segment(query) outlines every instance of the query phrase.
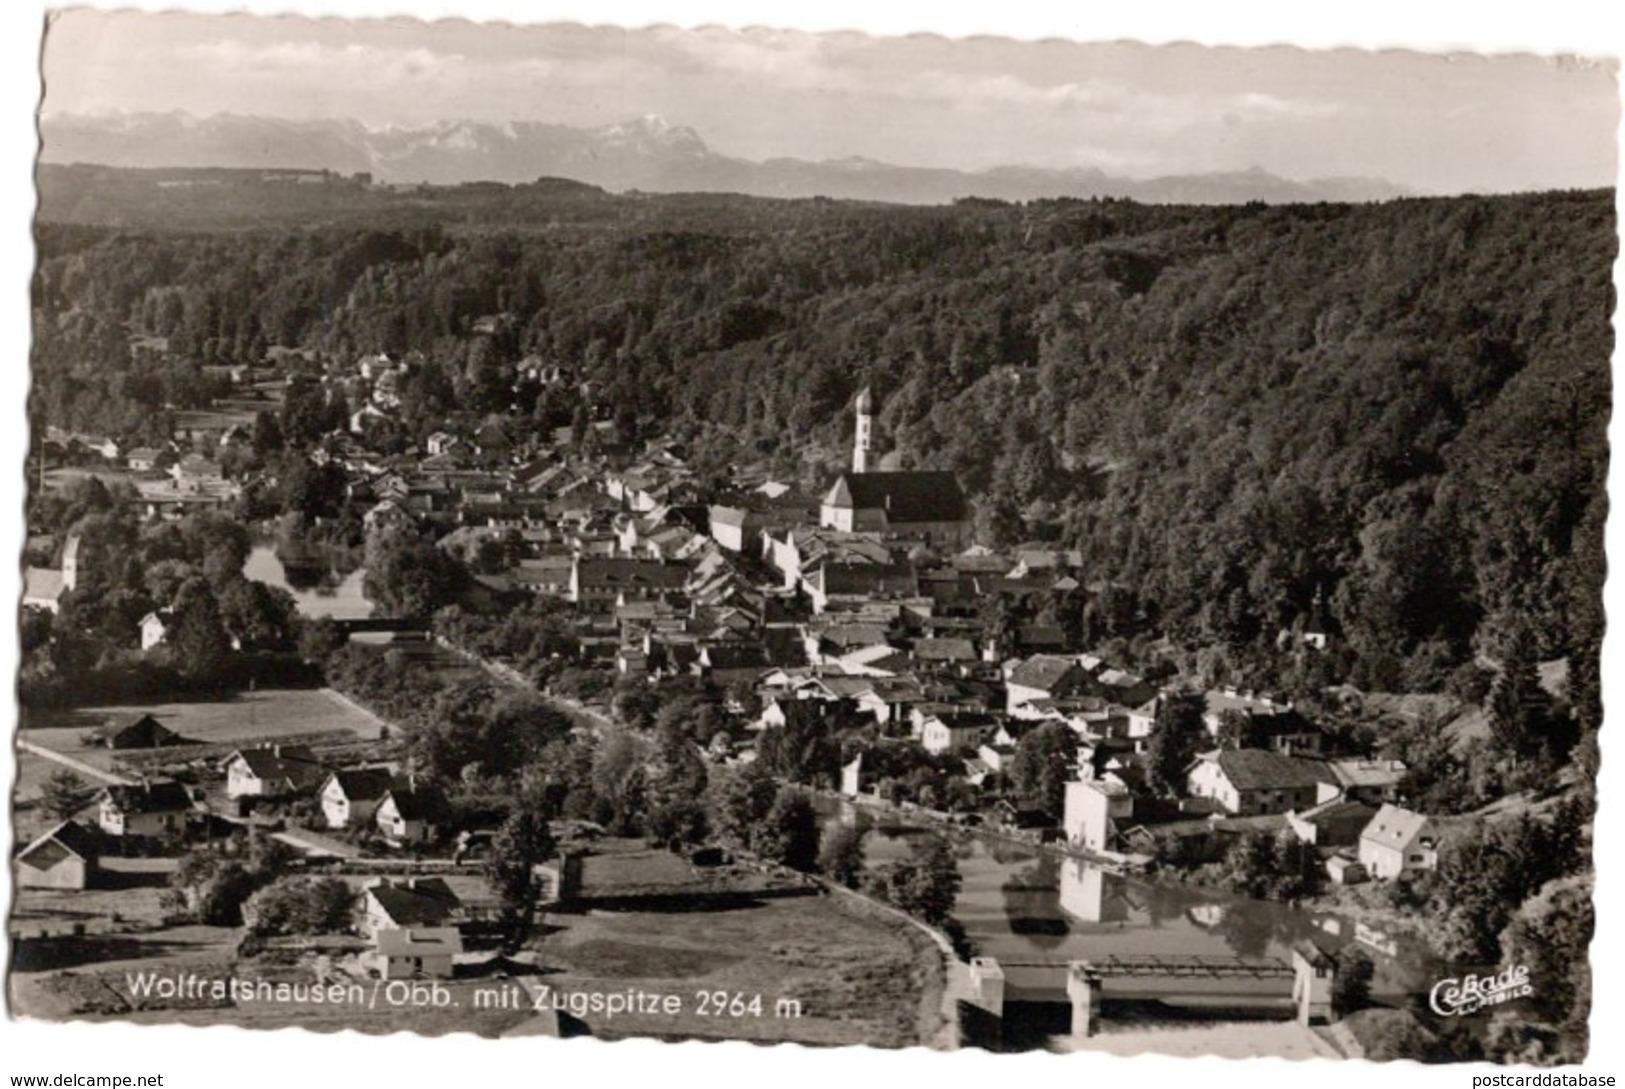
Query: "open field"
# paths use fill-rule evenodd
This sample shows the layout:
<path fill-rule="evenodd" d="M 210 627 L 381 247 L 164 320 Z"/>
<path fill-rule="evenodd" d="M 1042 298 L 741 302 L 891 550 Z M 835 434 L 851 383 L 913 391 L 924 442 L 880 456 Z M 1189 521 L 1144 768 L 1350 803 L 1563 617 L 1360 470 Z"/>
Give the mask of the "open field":
<path fill-rule="evenodd" d="M 60 935 L 79 925 L 92 935 L 123 929 L 123 923 L 140 927 L 159 927 L 163 913 L 158 901 L 179 861 L 173 858 L 123 858 L 110 856 L 102 859 L 103 876 L 99 887 L 81 890 L 18 889 L 8 927 L 14 936 L 34 937 L 46 932 Z M 111 959 L 99 955 L 90 959 Z M 113 922 L 115 914 L 121 922 Z"/>
<path fill-rule="evenodd" d="M 682 1005 L 678 1013 L 634 1012 L 613 1017 L 589 1011 L 582 1016 L 596 1035 L 792 1041 L 808 1044 L 864 1044 L 892 1047 L 920 1044 L 936 1033 L 942 983 L 940 954 L 921 934 L 906 925 L 854 913 L 833 897 L 811 896 L 766 901 L 727 910 L 594 912 L 584 916 L 551 914 L 546 919 L 548 934 L 536 946 L 542 963 L 557 970 L 542 979 L 559 996 L 637 991 L 675 996 Z"/>
<path fill-rule="evenodd" d="M 23 724 L 28 741 L 69 754 L 97 767 L 109 766 L 116 753 L 84 745 L 82 735 L 114 718 L 149 713 L 187 740 L 202 743 L 245 742 L 347 730 L 364 741 L 378 738 L 381 724 L 375 716 L 321 689 L 264 689 L 220 699 L 146 705 L 114 705 L 26 713 Z"/>

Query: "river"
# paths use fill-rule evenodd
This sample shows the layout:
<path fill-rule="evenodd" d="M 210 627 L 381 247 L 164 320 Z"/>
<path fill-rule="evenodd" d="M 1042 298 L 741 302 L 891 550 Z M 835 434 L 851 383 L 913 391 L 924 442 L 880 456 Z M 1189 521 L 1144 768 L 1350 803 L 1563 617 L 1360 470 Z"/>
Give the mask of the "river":
<path fill-rule="evenodd" d="M 1009 962 L 1050 962 L 1136 954 L 1177 954 L 1231 957 L 1275 957 L 1289 961 L 1291 945 L 1312 936 L 1336 948 L 1353 939 L 1353 923 L 1332 915 L 1190 886 L 1166 884 L 1110 873 L 1086 861 L 958 829 L 950 834 L 963 883 L 954 913 L 978 954 Z M 1395 957 L 1366 947 L 1377 968 L 1372 994 L 1390 1001 L 1429 989 L 1434 965 L 1425 951 L 1402 942 Z M 915 837 L 945 834 L 941 829 L 908 824 L 903 817 L 868 812 L 874 827 L 865 841 L 867 866 L 873 867 L 906 857 Z M 854 820 L 856 809 L 848 803 L 821 798 L 818 806 L 826 824 Z"/>
<path fill-rule="evenodd" d="M 269 543 L 258 543 L 253 546 L 243 569 L 244 577 L 287 590 L 293 596 L 300 614 L 309 618 L 360 619 L 370 615 L 374 606 L 364 593 L 365 570 L 360 567 L 345 573 L 336 561 L 336 557 L 318 550 L 308 551 L 296 559 L 279 556 L 277 548 Z"/>

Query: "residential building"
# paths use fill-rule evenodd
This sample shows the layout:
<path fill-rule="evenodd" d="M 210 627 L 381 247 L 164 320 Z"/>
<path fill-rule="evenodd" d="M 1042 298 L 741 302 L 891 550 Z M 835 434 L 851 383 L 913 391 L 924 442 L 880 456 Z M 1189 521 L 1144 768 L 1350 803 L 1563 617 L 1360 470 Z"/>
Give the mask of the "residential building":
<path fill-rule="evenodd" d="M 327 828 L 338 829 L 372 823 L 379 805 L 395 784 L 392 771 L 384 766 L 343 770 L 329 773 L 318 794 Z"/>
<path fill-rule="evenodd" d="M 310 748 L 305 746 L 272 744 L 238 750 L 230 755 L 222 764 L 226 773 L 226 792 L 229 797 L 278 797 L 302 794 L 316 789 L 324 780 L 328 773 Z"/>
<path fill-rule="evenodd" d="M 1358 858 L 1373 879 L 1392 880 L 1414 871 L 1434 870 L 1438 860 L 1438 843 L 1431 830 L 1427 816 L 1390 804 L 1383 804 L 1359 837 Z"/>
<path fill-rule="evenodd" d="M 1319 801 L 1322 786 L 1331 778 L 1322 765 L 1267 750 L 1235 749 L 1202 754 L 1190 767 L 1187 783 L 1188 793 L 1194 797 L 1209 799 L 1231 816 L 1279 814 L 1311 807 Z"/>
<path fill-rule="evenodd" d="M 119 836 L 164 836 L 180 832 L 184 827 L 186 815 L 194 811 L 192 799 L 186 787 L 173 779 L 126 785 L 115 785 L 105 788 L 99 799 L 99 827 L 105 834 Z"/>
<path fill-rule="evenodd" d="M 414 927 L 381 931 L 376 935 L 372 963 L 382 980 L 397 980 L 419 978 L 448 979 L 455 975 L 455 958 L 463 953 L 464 949 L 460 932 L 454 927 L 427 928 Z"/>
<path fill-rule="evenodd" d="M 996 730 L 997 723 L 993 716 L 985 712 L 967 712 L 963 713 L 934 713 L 926 716 L 920 724 L 920 744 L 926 751 L 935 754 L 951 752 L 966 748 L 975 749 Z"/>
<path fill-rule="evenodd" d="M 460 921 L 464 911 L 464 904 L 442 877 L 412 877 L 401 879 L 382 877 L 370 880 L 363 891 L 361 926 L 366 934 L 375 936 L 385 931 L 415 928 L 437 928 L 453 926 Z"/>
<path fill-rule="evenodd" d="M 423 794 L 409 787 L 391 789 L 377 805 L 375 823 L 385 838 L 396 846 L 406 846 L 428 842 L 434 838 L 436 828 L 431 818 L 432 810 Z"/>
<path fill-rule="evenodd" d="M 77 890 L 94 886 L 99 872 L 100 844 L 97 831 L 66 819 L 31 842 L 16 855 L 14 872 L 18 887 Z"/>

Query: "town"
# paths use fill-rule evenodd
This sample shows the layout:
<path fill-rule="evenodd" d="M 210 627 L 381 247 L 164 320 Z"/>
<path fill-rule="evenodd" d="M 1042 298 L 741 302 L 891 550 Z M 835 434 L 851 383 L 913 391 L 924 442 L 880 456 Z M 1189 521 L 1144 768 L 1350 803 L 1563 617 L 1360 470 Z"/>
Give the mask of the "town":
<path fill-rule="evenodd" d="M 1006 1007 L 1070 1009 L 1050 1039 L 1088 1047 L 1113 979 L 1245 976 L 1262 987 L 1234 1003 L 1300 1023 L 1310 1054 L 1366 1054 L 1342 1017 L 1395 1047 L 1372 988 L 1416 989 L 1394 975 L 1423 948 L 1429 964 L 1490 959 L 1522 896 L 1476 915 L 1452 914 L 1450 897 L 1482 875 L 1484 852 L 1517 851 L 1527 893 L 1582 871 L 1590 789 L 1555 732 L 1563 677 L 1522 649 L 1469 698 L 1394 699 L 1306 681 L 1292 694 L 1247 687 L 1134 632 L 1132 595 L 1094 578 L 1076 551 L 980 544 L 966 493 L 954 472 L 916 469 L 887 438 L 871 388 L 852 397 L 850 467 L 815 490 L 756 471 L 701 474 L 678 443 L 590 413 L 581 375 L 533 355 L 482 376 L 501 395 L 579 404 L 569 427 L 519 427 L 500 411 L 445 417 L 417 443 L 405 408 L 424 359 L 272 348 L 258 363 L 215 369 L 211 402 L 130 437 L 45 428 L 36 444 L 23 618 L 16 990 L 44 1010 L 245 1022 L 256 985 L 346 996 L 329 1014 L 364 1029 L 413 1013 L 481 1033 L 751 1035 L 764 995 L 707 1021 L 699 986 L 682 1001 L 597 1019 L 542 1002 L 537 966 L 561 963 L 589 980 L 629 930 L 575 914 L 597 904 L 629 913 L 753 901 L 787 912 L 824 911 L 908 970 L 860 1015 L 841 1010 L 827 977 L 855 987 L 849 965 L 808 962 L 803 994 L 766 995 L 799 1015 L 775 1033 L 812 1042 L 1010 1046 Z M 1206 927 L 1264 901 L 1304 921 L 1237 954 L 1021 959 L 955 915 L 965 843 L 1069 859 L 1057 902 L 1075 924 L 1111 921 L 1107 883 L 1221 890 L 1226 899 L 1189 912 Z M 85 976 L 152 941 L 181 948 L 193 986 L 128 988 L 120 1004 Z M 1303 679 L 1339 653 L 1337 628 L 1320 599 L 1273 643 Z M 1541 775 L 1473 796 L 1459 788 L 1464 770 L 1507 744 Z M 432 980 L 445 1001 L 364 1004 L 359 981 Z M 913 829 L 911 853 L 876 866 L 865 848 L 889 828 Z M 515 316 L 498 312 L 470 323 L 470 353 L 492 350 Z M 318 1002 L 257 1008 L 248 1023 L 311 1023 Z M 479 982 L 514 977 L 528 990 L 522 1002 L 492 1004 Z M 138 333 L 130 352 L 165 359 L 164 338 Z M 704 966 L 717 957 L 697 933 L 685 954 Z M 298 563 L 321 571 L 294 587 Z"/>

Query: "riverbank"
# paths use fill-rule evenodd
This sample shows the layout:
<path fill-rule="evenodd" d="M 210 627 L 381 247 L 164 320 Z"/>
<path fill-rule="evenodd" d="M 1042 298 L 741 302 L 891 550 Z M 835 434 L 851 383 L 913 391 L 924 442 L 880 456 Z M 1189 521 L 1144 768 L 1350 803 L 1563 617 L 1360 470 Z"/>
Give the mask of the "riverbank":
<path fill-rule="evenodd" d="M 1293 1021 L 1249 1021 L 1232 1023 L 1218 1022 L 1196 1025 L 1185 1023 L 1105 1023 L 1100 1033 L 1087 1039 L 1057 1038 L 1052 1049 L 1061 1052 L 1093 1052 L 1125 1057 L 1149 1054 L 1190 1058 L 1210 1057 L 1240 1059 L 1271 1057 L 1296 1061 L 1315 1058 L 1340 1059 L 1350 1057 L 1333 1044 L 1328 1035 Z"/>

